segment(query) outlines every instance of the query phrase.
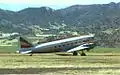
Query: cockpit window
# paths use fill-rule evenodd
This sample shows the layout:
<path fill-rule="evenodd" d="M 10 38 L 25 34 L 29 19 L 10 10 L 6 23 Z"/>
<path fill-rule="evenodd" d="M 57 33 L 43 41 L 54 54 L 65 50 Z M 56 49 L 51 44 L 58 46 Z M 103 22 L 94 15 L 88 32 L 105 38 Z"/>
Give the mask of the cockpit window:
<path fill-rule="evenodd" d="M 83 42 L 88 42 L 88 40 L 83 40 Z"/>

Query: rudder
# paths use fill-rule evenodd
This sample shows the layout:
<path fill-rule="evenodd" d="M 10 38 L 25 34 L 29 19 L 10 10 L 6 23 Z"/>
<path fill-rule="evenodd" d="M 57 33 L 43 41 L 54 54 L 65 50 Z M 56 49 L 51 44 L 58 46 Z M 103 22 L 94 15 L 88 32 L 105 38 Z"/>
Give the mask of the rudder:
<path fill-rule="evenodd" d="M 26 48 L 33 47 L 33 46 L 30 42 L 26 40 L 22 37 L 19 38 L 20 44 L 21 49 L 22 48 Z"/>

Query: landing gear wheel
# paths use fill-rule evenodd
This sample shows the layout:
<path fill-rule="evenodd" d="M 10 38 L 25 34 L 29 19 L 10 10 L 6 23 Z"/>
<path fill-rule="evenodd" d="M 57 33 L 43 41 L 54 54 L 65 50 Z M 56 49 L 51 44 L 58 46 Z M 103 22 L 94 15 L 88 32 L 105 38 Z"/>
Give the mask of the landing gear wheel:
<path fill-rule="evenodd" d="M 28 56 L 32 56 L 34 54 L 32 53 Z"/>
<path fill-rule="evenodd" d="M 77 51 L 74 51 L 73 54 L 73 56 L 77 56 L 78 55 Z"/>
<path fill-rule="evenodd" d="M 86 56 L 86 55 L 82 50 L 81 56 Z"/>

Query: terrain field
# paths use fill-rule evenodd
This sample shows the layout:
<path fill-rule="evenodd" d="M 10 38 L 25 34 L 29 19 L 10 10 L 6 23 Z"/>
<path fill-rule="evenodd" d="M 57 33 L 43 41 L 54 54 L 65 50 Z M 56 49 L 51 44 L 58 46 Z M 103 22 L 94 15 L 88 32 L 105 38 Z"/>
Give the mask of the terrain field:
<path fill-rule="evenodd" d="M 33 56 L 29 56 L 29 54 L 23 55 L 17 54 L 16 55 L 15 50 L 19 48 L 16 46 L 9 47 L 7 46 L 1 47 L 0 45 L 0 53 L 1 51 L 0 58 L 0 73 L 9 74 L 31 74 L 52 75 L 120 75 L 120 48 L 94 48 L 96 49 L 89 51 L 91 52 L 86 52 L 87 54 L 87 56 L 72 56 L 72 54 L 70 53 L 56 53 L 38 54 L 33 54 Z"/>

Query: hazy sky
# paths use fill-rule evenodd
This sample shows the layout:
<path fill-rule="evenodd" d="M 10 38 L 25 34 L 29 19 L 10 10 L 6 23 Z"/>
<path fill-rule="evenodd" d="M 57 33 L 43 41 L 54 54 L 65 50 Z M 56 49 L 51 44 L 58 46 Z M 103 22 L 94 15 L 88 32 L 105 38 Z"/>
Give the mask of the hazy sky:
<path fill-rule="evenodd" d="M 112 2 L 117 2 L 115 3 L 120 2 L 120 0 L 0 0 L 0 8 L 4 9 L 17 11 L 28 7 L 36 7 L 47 6 L 52 8 L 55 9 L 65 8 L 65 7 L 77 4 L 83 5 L 94 4 L 106 4 Z"/>

